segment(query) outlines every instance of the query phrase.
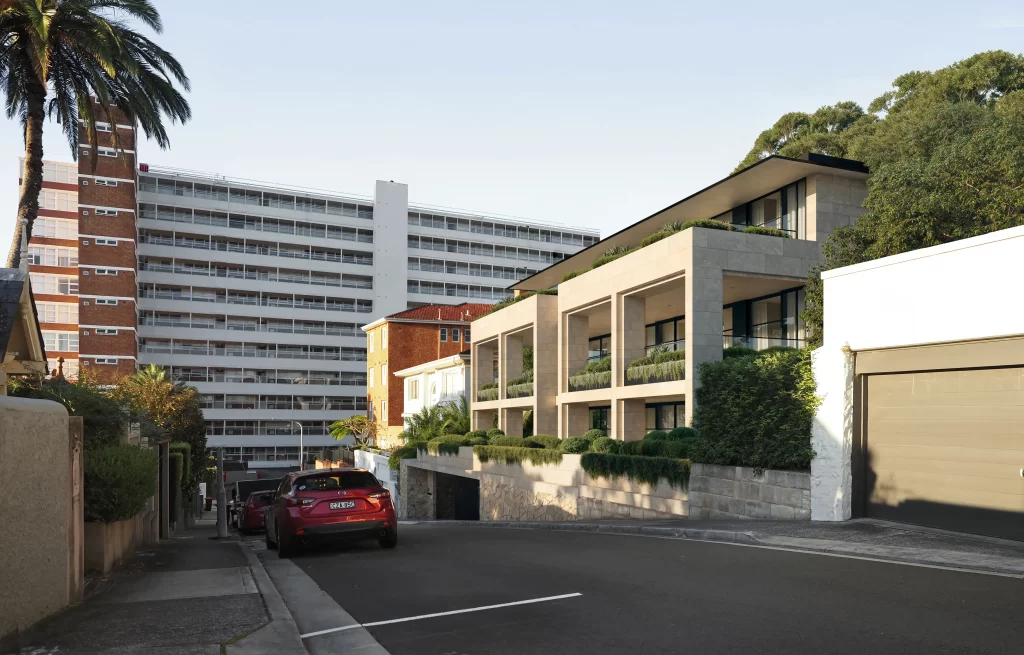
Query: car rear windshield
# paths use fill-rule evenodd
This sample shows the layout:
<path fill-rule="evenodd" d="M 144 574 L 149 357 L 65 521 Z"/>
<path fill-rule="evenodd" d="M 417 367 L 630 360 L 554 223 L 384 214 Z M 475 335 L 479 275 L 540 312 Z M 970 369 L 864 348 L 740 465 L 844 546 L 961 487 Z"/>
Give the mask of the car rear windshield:
<path fill-rule="evenodd" d="M 252 494 L 251 498 L 256 501 L 267 501 L 273 498 L 276 493 L 272 491 L 267 492 L 261 492 Z"/>
<path fill-rule="evenodd" d="M 380 486 L 376 478 L 371 474 L 367 472 L 354 471 L 348 472 L 334 473 L 303 477 L 297 480 L 294 488 L 299 491 L 324 491 L 341 490 Z"/>

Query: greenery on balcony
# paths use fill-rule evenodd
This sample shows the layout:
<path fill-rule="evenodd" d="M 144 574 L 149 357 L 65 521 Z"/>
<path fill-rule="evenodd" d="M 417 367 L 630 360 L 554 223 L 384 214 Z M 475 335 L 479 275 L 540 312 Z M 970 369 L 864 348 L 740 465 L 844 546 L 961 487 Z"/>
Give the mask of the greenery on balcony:
<path fill-rule="evenodd" d="M 534 374 L 532 368 L 526 371 L 522 374 L 507 381 L 506 392 L 506 398 L 516 398 L 532 396 L 534 393 Z"/>
<path fill-rule="evenodd" d="M 575 391 L 604 388 L 610 387 L 611 383 L 611 356 L 590 362 L 580 371 L 569 377 L 569 387 L 571 391 Z"/>
<path fill-rule="evenodd" d="M 635 360 L 629 364 L 626 370 L 626 384 L 645 384 L 653 382 L 661 382 L 685 379 L 685 351 L 676 350 L 672 351 L 655 352 L 650 355 Z"/>
<path fill-rule="evenodd" d="M 536 295 L 557 295 L 557 288 L 550 288 L 524 292 L 517 296 L 507 298 L 495 304 L 484 316 L 494 313 L 514 304 Z"/>
<path fill-rule="evenodd" d="M 487 401 L 496 400 L 498 397 L 498 382 L 492 382 L 490 383 L 485 383 L 478 388 L 477 395 L 477 401 Z"/>
<path fill-rule="evenodd" d="M 748 233 L 779 237 L 782 238 L 792 238 L 789 232 L 776 228 L 761 226 L 748 226 L 741 231 Z"/>

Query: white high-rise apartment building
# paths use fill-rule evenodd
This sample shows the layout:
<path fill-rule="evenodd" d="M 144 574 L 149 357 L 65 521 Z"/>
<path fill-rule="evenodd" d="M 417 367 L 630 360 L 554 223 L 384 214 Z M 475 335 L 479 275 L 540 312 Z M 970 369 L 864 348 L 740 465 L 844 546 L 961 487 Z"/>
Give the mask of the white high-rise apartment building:
<path fill-rule="evenodd" d="M 297 464 L 301 425 L 303 447 L 315 449 L 335 443 L 325 427 L 335 420 L 366 411 L 366 337 L 358 328 L 378 318 L 419 305 L 498 301 L 510 295 L 508 285 L 599 241 L 598 231 L 409 204 L 406 184 L 378 181 L 371 199 L 140 165 L 137 198 L 138 362 L 168 366 L 173 376 L 197 387 L 203 398 L 210 447 L 225 447 L 228 458 L 285 466 Z"/>

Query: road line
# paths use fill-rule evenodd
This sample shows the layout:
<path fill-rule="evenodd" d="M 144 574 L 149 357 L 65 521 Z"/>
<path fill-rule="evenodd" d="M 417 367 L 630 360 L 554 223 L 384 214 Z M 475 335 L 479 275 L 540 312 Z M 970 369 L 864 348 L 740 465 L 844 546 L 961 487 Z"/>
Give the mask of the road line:
<path fill-rule="evenodd" d="M 546 597 L 464 609 L 381 621 L 344 626 L 300 635 L 301 639 L 358 628 L 364 628 L 445 616 L 530 604 L 577 597 L 582 596 L 580 592 Z"/>

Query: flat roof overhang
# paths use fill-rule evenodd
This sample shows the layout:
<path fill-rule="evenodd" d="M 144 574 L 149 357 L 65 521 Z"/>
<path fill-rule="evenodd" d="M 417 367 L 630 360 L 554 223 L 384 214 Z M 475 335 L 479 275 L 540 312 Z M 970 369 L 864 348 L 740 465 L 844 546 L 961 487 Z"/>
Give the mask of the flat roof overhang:
<path fill-rule="evenodd" d="M 868 170 L 861 162 L 822 155 L 811 154 L 802 159 L 797 159 L 773 155 L 754 164 L 615 233 L 591 246 L 508 287 L 509 289 L 526 291 L 550 288 L 558 284 L 566 273 L 579 269 L 590 269 L 594 261 L 610 248 L 621 245 L 637 245 L 644 238 L 659 231 L 664 224 L 670 222 L 713 218 L 747 202 L 769 194 L 782 187 L 814 174 L 825 173 L 864 180 L 870 176 Z"/>

